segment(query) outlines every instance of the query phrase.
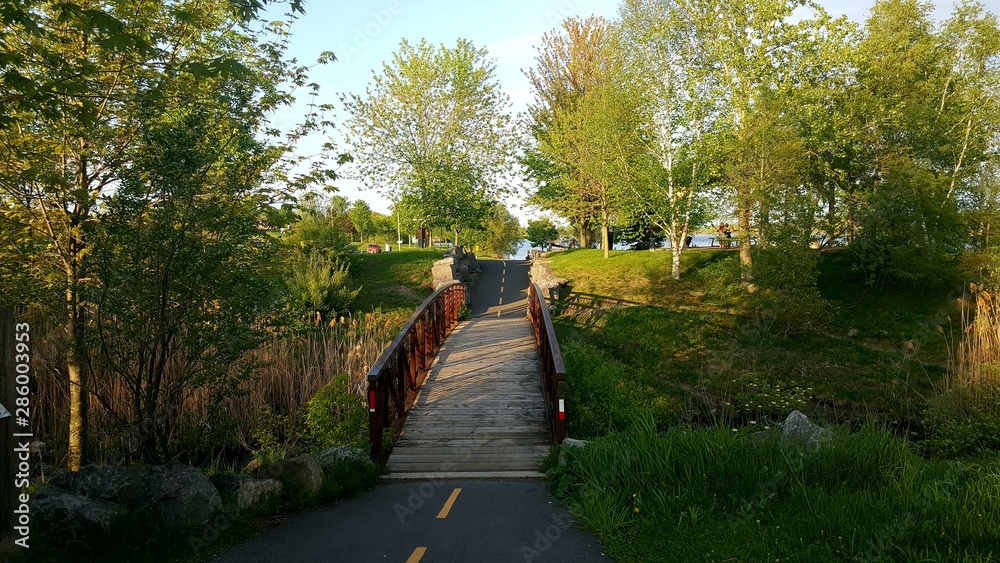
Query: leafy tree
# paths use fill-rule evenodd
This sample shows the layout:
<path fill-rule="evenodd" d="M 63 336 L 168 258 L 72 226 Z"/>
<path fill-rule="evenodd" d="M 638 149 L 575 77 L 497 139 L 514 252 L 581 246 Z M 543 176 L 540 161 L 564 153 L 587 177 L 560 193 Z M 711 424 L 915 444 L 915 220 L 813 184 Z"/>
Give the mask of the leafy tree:
<path fill-rule="evenodd" d="M 256 227 L 261 205 L 254 195 L 272 161 L 253 158 L 262 146 L 246 123 L 216 108 L 195 106 L 146 119 L 140 130 L 142 150 L 134 150 L 130 168 L 121 174 L 121 185 L 104 203 L 105 212 L 90 234 L 94 256 L 92 272 L 100 287 L 93 299 L 96 323 L 91 334 L 91 365 L 120 380 L 119 388 L 131 390 L 129 400 L 123 403 L 105 395 L 106 386 L 96 386 L 94 394 L 116 419 L 134 425 L 137 449 L 149 463 L 162 463 L 176 456 L 177 436 L 184 421 L 181 411 L 185 398 L 205 387 L 215 405 L 249 372 L 242 355 L 263 339 L 263 327 L 279 295 L 268 266 L 276 249 L 274 239 Z M 197 437 L 216 413 L 212 408 L 205 419 L 187 419 Z M 120 403 L 129 406 L 124 412 L 117 409 Z M 197 440 L 187 446 L 197 449 Z"/>
<path fill-rule="evenodd" d="M 468 40 L 460 39 L 454 48 L 432 45 L 426 41 L 413 45 L 404 40 L 390 63 L 385 63 L 381 73 L 375 73 L 363 97 L 352 93 L 342 99 L 349 116 L 346 127 L 357 157 L 360 177 L 395 202 L 405 201 L 422 226 L 453 229 L 457 241 L 460 230 L 479 226 L 502 191 L 500 182 L 509 167 L 513 144 L 507 107 L 508 99 L 501 91 L 495 75 L 495 66 L 487 57 L 486 49 L 477 48 Z"/>
<path fill-rule="evenodd" d="M 356 200 L 348 211 L 348 215 L 354 227 L 360 236 L 360 242 L 364 243 L 366 233 L 372 234 L 374 227 L 372 211 L 368 204 L 362 200 Z"/>
<path fill-rule="evenodd" d="M 532 201 L 580 224 L 581 241 L 587 245 L 587 232 L 592 221 L 601 224 L 602 242 L 606 258 L 610 249 L 609 230 L 620 207 L 622 186 L 635 181 L 635 170 L 642 167 L 643 139 L 641 111 L 637 92 L 630 81 L 622 79 L 624 73 L 611 28 L 604 19 L 591 18 L 586 20 L 567 19 L 561 34 L 546 34 L 536 59 L 537 68 L 528 72 L 536 100 L 529 108 L 530 127 L 535 144 L 525 161 L 530 177 L 547 188 L 534 193 Z"/>
<path fill-rule="evenodd" d="M 44 307 L 59 297 L 67 334 L 66 372 L 70 390 L 69 467 L 78 470 L 84 458 L 89 390 L 86 334 L 90 311 L 86 293 L 99 290 L 91 273 L 93 254 L 89 235 L 99 223 L 102 200 L 119 186 L 149 137 L 141 133 L 149 118 L 184 107 L 203 106 L 229 108 L 257 134 L 267 136 L 266 114 L 293 99 L 281 85 L 305 86 L 305 71 L 283 60 L 284 28 L 274 28 L 273 41 L 266 43 L 254 24 L 262 4 L 221 0 L 176 2 L 166 5 L 138 1 L 96 2 L 36 0 L 0 10 L 7 21 L 0 31 L 0 58 L 3 74 L 0 96 L 5 109 L 0 130 L 0 221 L 27 236 L 0 250 L 12 262 L 34 265 L 28 274 L 41 292 L 32 302 Z M 291 144 L 262 146 L 245 157 L 273 163 L 267 174 L 269 183 L 296 185 L 308 179 L 329 177 L 325 170 L 312 168 L 301 176 L 289 175 L 286 167 L 272 166 L 290 151 Z M 289 133 L 291 141 L 316 128 L 321 121 L 307 118 L 303 126 Z M 301 11 L 300 2 L 294 1 L 292 11 Z M 216 136 L 217 141 L 226 142 L 231 138 Z M 219 145 L 220 154 L 230 147 Z"/>
<path fill-rule="evenodd" d="M 688 17 L 688 2 L 668 0 L 626 0 L 620 9 L 623 47 L 632 53 L 633 78 L 646 95 L 641 99 L 647 107 L 651 137 L 648 150 L 661 169 L 641 183 L 631 183 L 626 198 L 632 215 L 653 223 L 671 242 L 673 278 L 679 280 L 681 256 L 688 233 L 706 222 L 704 194 L 713 167 L 711 148 L 705 138 L 713 130 L 718 112 L 713 110 L 713 77 L 705 55 L 706 46 L 695 21 Z"/>
<path fill-rule="evenodd" d="M 547 216 L 540 219 L 529 220 L 526 231 L 526 238 L 533 247 L 543 247 L 558 238 L 559 234 L 557 228 Z"/>
<path fill-rule="evenodd" d="M 480 252 L 490 256 L 499 257 L 511 256 L 516 252 L 520 242 L 525 236 L 517 218 L 501 203 L 493 206 L 491 215 L 486 219 L 484 229 L 473 233 L 473 242 L 480 247 Z"/>

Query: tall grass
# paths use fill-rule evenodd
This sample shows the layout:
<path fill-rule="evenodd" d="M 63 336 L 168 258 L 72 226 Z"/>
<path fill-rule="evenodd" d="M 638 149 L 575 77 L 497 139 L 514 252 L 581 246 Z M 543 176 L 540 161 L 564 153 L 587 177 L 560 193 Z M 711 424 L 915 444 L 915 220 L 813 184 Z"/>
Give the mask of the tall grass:
<path fill-rule="evenodd" d="M 962 318 L 963 336 L 958 348 L 958 370 L 956 383 L 960 385 L 983 385 L 996 386 L 1000 385 L 1000 300 L 983 287 L 970 284 L 971 299 L 963 300 Z"/>
<path fill-rule="evenodd" d="M 299 333 L 291 332 L 273 337 L 245 355 L 233 371 L 245 371 L 245 377 L 236 380 L 230 388 L 201 387 L 185 395 L 177 409 L 165 411 L 164 416 L 174 416 L 179 450 L 190 462 L 203 462 L 216 458 L 240 459 L 259 444 L 259 436 L 274 432 L 276 419 L 286 428 L 301 428 L 305 406 L 318 390 L 342 374 L 348 391 L 361 397 L 365 392 L 367 371 L 396 334 L 405 319 L 401 313 L 385 313 L 380 311 L 346 319 L 340 319 L 323 328 Z M 142 426 L 128 419 L 132 391 L 122 379 L 106 372 L 91 373 L 92 395 L 90 417 L 91 459 L 98 462 L 127 462 L 134 456 L 137 438 Z M 59 332 L 51 331 L 34 342 L 35 406 L 32 423 L 35 434 L 44 440 L 57 461 L 66 440 L 68 425 L 68 395 Z M 168 365 L 165 388 L 179 375 L 179 365 Z"/>
<path fill-rule="evenodd" d="M 758 561 L 793 560 L 811 561 L 852 560 L 897 561 L 969 559 L 983 561 L 1000 559 L 1000 462 L 994 459 L 977 463 L 931 462 L 914 455 L 907 443 L 879 426 L 868 425 L 859 432 L 835 431 L 830 443 L 811 449 L 766 433 L 753 434 L 722 427 L 694 430 L 674 427 L 661 434 L 648 416 L 629 431 L 613 433 L 570 453 L 567 465 L 550 470 L 560 491 L 583 526 L 599 535 L 617 561 L 662 561 L 725 560 Z"/>
<path fill-rule="evenodd" d="M 962 300 L 962 339 L 953 347 L 958 350 L 953 355 L 955 360 L 940 394 L 929 400 L 925 420 L 928 433 L 924 446 L 929 454 L 945 457 L 976 456 L 987 450 L 1000 450 L 1000 301 L 987 289 L 971 283 L 970 294 Z"/>

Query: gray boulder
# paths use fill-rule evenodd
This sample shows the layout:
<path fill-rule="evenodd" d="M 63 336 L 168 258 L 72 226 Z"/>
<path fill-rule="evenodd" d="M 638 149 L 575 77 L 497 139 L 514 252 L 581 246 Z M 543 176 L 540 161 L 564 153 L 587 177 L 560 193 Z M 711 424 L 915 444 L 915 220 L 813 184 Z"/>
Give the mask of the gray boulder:
<path fill-rule="evenodd" d="M 210 477 L 211 482 L 227 502 L 233 502 L 242 509 L 254 506 L 282 490 L 283 486 L 279 481 L 271 479 L 254 479 L 245 475 L 235 474 L 215 474 Z"/>
<path fill-rule="evenodd" d="M 558 463 L 559 466 L 564 466 L 568 463 L 567 458 L 567 451 L 572 450 L 581 450 L 585 448 L 588 441 L 569 438 L 565 438 L 560 447 Z"/>
<path fill-rule="evenodd" d="M 45 530 L 51 530 L 68 538 L 83 538 L 110 531 L 111 521 L 116 512 L 120 510 L 120 506 L 110 502 L 78 495 L 60 488 L 49 485 L 42 488 L 33 496 L 31 504 L 32 525 Z"/>
<path fill-rule="evenodd" d="M 142 505 L 151 507 L 163 518 L 166 524 L 172 527 L 185 528 L 204 525 L 214 513 L 222 508 L 221 496 L 202 471 L 179 463 L 175 463 L 167 466 L 155 466 L 144 468 L 144 475 L 142 497 L 138 500 Z"/>
<path fill-rule="evenodd" d="M 77 472 L 60 471 L 50 481 L 49 485 L 61 489 L 81 498 L 103 501 L 125 505 L 138 510 L 150 510 L 161 516 L 168 526 L 184 528 L 203 525 L 222 506 L 219 494 L 210 481 L 200 470 L 178 463 L 165 466 L 125 467 L 103 466 L 86 467 Z"/>
<path fill-rule="evenodd" d="M 304 454 L 298 456 L 277 461 L 258 468 L 255 473 L 255 477 L 259 479 L 274 479 L 281 482 L 284 486 L 292 489 L 303 490 L 310 493 L 318 492 L 323 485 L 322 469 L 316 460 L 311 456 Z"/>
<path fill-rule="evenodd" d="M 782 425 L 782 436 L 788 439 L 800 442 L 809 446 L 815 447 L 828 442 L 833 437 L 832 432 L 828 429 L 823 428 L 810 421 L 807 416 L 796 410 L 790 413 Z"/>
<path fill-rule="evenodd" d="M 86 466 L 75 472 L 60 470 L 55 473 L 49 481 L 48 485 L 59 488 L 79 496 L 113 502 L 121 502 L 139 498 L 142 488 L 142 479 L 141 468 L 135 467 L 128 467 L 106 466 Z"/>

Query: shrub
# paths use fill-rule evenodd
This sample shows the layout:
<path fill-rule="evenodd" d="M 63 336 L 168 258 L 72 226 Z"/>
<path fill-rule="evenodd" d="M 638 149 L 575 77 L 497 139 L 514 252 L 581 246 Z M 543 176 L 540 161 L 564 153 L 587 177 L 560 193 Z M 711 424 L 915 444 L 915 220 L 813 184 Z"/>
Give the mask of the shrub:
<path fill-rule="evenodd" d="M 755 309 L 754 314 L 759 326 L 770 328 L 786 336 L 815 330 L 827 324 L 831 318 L 832 309 L 830 304 L 823 299 L 817 287 L 818 269 L 816 252 L 796 244 L 787 244 L 780 246 L 762 249 L 755 252 L 752 278 L 757 290 L 747 294 L 747 304 Z"/>
<path fill-rule="evenodd" d="M 365 445 L 368 419 L 368 410 L 363 398 L 350 392 L 347 375 L 341 375 L 318 391 L 309 401 L 306 409 L 305 422 L 311 441 L 321 447 L 337 445 L 348 445 L 361 446 Z"/>
<path fill-rule="evenodd" d="M 923 444 L 925 451 L 932 455 L 940 457 L 962 457 L 979 455 L 985 450 L 1000 451 L 1000 386 L 985 384 L 976 386 L 958 385 L 929 400 L 924 422 L 928 435 Z"/>
<path fill-rule="evenodd" d="M 609 357 L 593 346 L 569 340 L 562 348 L 567 373 L 572 373 L 572 380 L 568 388 L 568 402 L 571 415 L 568 421 L 570 434 L 578 439 L 602 435 L 613 430 L 622 430 L 631 426 L 638 416 L 642 415 L 648 407 L 646 399 L 633 370 Z"/>
<path fill-rule="evenodd" d="M 311 317 L 318 315 L 324 320 L 341 313 L 346 312 L 361 289 L 352 287 L 347 265 L 338 261 L 327 258 L 317 251 L 312 251 L 308 255 L 300 257 L 292 268 L 291 274 L 287 281 L 293 304 Z"/>

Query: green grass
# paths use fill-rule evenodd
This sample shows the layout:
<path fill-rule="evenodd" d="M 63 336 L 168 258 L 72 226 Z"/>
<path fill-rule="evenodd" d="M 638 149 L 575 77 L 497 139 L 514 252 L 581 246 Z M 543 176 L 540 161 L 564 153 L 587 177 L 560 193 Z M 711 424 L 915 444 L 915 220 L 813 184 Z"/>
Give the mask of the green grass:
<path fill-rule="evenodd" d="M 352 278 L 362 287 L 351 308 L 354 313 L 364 313 L 376 310 L 405 310 L 411 313 L 432 291 L 430 271 L 435 261 L 443 257 L 441 249 L 407 249 L 404 245 L 403 250 L 397 250 L 375 254 L 362 254 L 354 256 L 351 267 Z"/>
<path fill-rule="evenodd" d="M 961 289 L 928 291 L 873 289 L 858 282 L 846 252 L 823 253 L 819 257 L 818 291 L 832 313 L 829 323 L 792 335 L 760 325 L 738 292 L 725 292 L 708 273 L 719 273 L 735 253 L 719 251 L 685 252 L 681 280 L 670 278 L 670 253 L 618 252 L 605 260 L 598 251 L 583 250 L 552 254 L 553 272 L 570 280 L 572 292 L 557 303 L 555 320 L 568 376 L 569 435 L 592 439 L 584 449 L 569 452 L 567 465 L 551 467 L 548 474 L 582 526 L 599 535 L 611 558 L 621 561 L 1000 561 L 1000 456 L 985 453 L 966 461 L 940 461 L 921 458 L 925 443 L 907 437 L 920 438 L 926 405 L 942 390 L 948 357 L 947 340 L 957 338 L 955 298 Z M 833 428 L 830 441 L 816 449 L 780 439 L 777 423 L 795 408 Z M 938 435 L 936 439 L 965 444 L 964 436 Z M 980 426 L 964 424 L 955 432 L 976 431 Z"/>
<path fill-rule="evenodd" d="M 803 409 L 808 414 L 836 422 L 859 422 L 871 417 L 905 428 L 916 428 L 927 398 L 934 393 L 946 374 L 947 347 L 937 327 L 952 330 L 947 316 L 954 313 L 954 302 L 946 290 L 935 293 L 871 289 L 854 279 L 846 253 L 823 253 L 820 257 L 819 290 L 834 312 L 831 323 L 821 329 L 787 337 L 756 328 L 736 298 L 713 294 L 702 272 L 735 253 L 716 251 L 691 251 L 683 254 L 681 280 L 671 279 L 669 252 L 613 252 L 607 260 L 596 250 L 579 250 L 552 254 L 553 271 L 569 280 L 573 292 L 555 321 L 569 372 L 583 364 L 607 363 L 623 370 L 661 423 L 680 420 L 704 423 L 735 418 L 746 422 L 781 414 L 733 409 L 731 397 L 751 391 L 750 384 L 809 389 L 810 399 Z M 625 300 L 624 306 L 591 309 L 592 298 L 576 294 L 590 294 Z M 596 434 L 594 424 L 571 420 L 570 433 L 582 437 Z M 575 356 L 584 348 L 593 351 L 579 362 Z M 590 348 L 574 347 L 575 342 Z"/>
<path fill-rule="evenodd" d="M 549 470 L 559 492 L 584 528 L 597 534 L 615 561 L 1000 561 L 1000 462 L 995 458 L 970 463 L 928 461 L 913 454 L 906 443 L 877 425 L 867 425 L 859 432 L 836 430 L 827 444 L 809 448 L 765 432 L 754 434 L 721 426 L 696 430 L 674 427 L 660 434 L 648 417 L 629 430 L 592 441 L 582 450 L 570 450 L 568 465 Z"/>

